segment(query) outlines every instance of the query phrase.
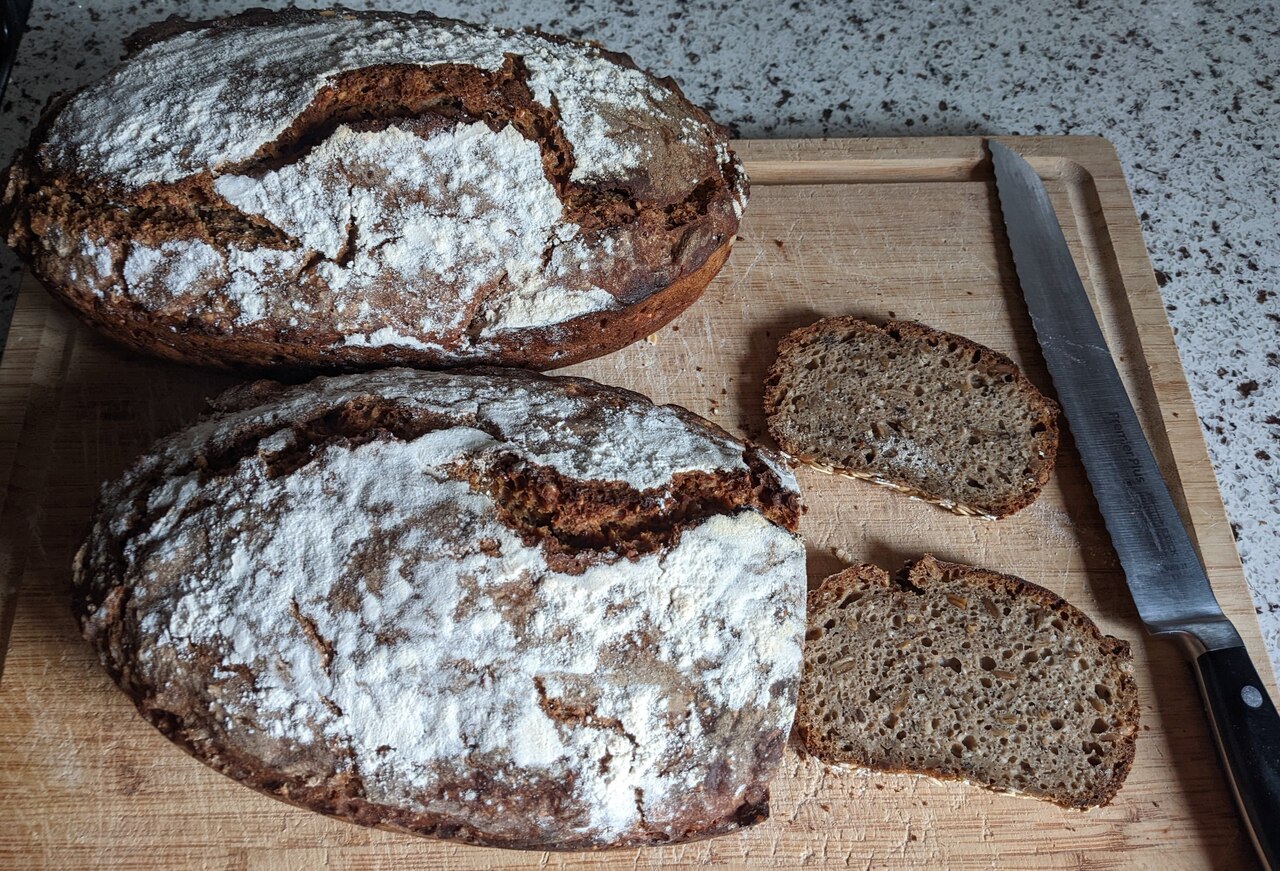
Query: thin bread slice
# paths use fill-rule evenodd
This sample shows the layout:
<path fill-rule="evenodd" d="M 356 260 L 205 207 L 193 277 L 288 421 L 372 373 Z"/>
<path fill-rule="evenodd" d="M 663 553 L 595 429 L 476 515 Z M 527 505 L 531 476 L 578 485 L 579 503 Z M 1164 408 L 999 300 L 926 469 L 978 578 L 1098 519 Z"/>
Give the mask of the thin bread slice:
<path fill-rule="evenodd" d="M 1123 783 L 1134 761 L 1139 708 L 1129 643 L 1103 634 L 1085 614 L 1046 589 L 1013 576 L 937 560 L 928 554 L 907 566 L 899 580 L 874 565 L 856 565 L 826 579 L 808 598 L 808 629 L 796 729 L 807 750 L 827 763 L 969 781 L 986 788 L 1044 799 L 1068 808 L 1083 809 L 1109 804 Z"/>
<path fill-rule="evenodd" d="M 880 326 L 850 316 L 827 318 L 791 333 L 779 346 L 778 357 L 765 382 L 764 404 L 769 431 L 785 452 L 823 471 L 870 480 L 908 493 L 958 513 L 995 518 L 1009 515 L 1033 502 L 1051 475 L 1059 439 L 1056 404 L 1041 394 L 1008 357 L 965 338 L 909 321 L 890 321 Z"/>

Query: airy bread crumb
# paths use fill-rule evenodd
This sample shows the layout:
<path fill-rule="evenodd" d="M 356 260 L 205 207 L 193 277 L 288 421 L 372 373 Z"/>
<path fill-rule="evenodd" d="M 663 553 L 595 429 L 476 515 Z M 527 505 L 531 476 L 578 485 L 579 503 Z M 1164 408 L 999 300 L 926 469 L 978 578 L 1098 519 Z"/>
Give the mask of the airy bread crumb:
<path fill-rule="evenodd" d="M 1046 589 L 1013 576 L 924 557 L 906 566 L 900 580 L 874 565 L 857 565 L 828 578 L 808 598 L 808 630 L 796 728 L 807 750 L 828 763 L 971 782 L 990 789 L 1044 799 L 1068 808 L 1085 809 L 1110 803 L 1133 765 L 1139 708 L 1129 643 L 1101 633 L 1085 614 Z"/>
<path fill-rule="evenodd" d="M 1057 405 L 1042 395 L 1007 357 L 965 338 L 912 322 L 888 321 L 883 327 L 851 317 L 832 317 L 792 332 L 780 345 L 777 360 L 766 379 L 764 403 L 769 431 L 784 451 L 823 471 L 866 479 L 930 501 L 957 513 L 997 518 L 1014 513 L 1034 501 L 1052 472 L 1058 442 Z"/>

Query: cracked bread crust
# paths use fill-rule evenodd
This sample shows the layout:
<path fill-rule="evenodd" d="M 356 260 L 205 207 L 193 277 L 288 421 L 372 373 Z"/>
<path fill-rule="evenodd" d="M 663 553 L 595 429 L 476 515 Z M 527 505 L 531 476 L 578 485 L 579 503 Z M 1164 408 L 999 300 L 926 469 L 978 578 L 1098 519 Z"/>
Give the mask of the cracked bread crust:
<path fill-rule="evenodd" d="M 805 658 L 795 730 L 808 752 L 828 763 L 895 774 L 911 774 L 969 782 L 991 790 L 1046 800 L 1070 809 L 1084 810 L 1109 804 L 1124 783 L 1134 762 L 1141 711 L 1129 643 L 1101 632 L 1088 615 L 1045 588 L 1012 575 L 941 561 L 928 554 L 907 564 L 897 578 L 875 565 L 855 565 L 826 579 L 809 594 Z"/>
<path fill-rule="evenodd" d="M 189 363 L 293 369 L 359 369 L 390 365 L 444 366 L 487 362 L 547 369 L 612 351 L 662 326 L 695 301 L 727 256 L 747 197 L 746 179 L 721 127 L 685 99 L 673 82 L 642 73 L 627 56 L 541 34 L 484 28 L 423 14 L 294 10 L 256 11 L 209 22 L 172 21 L 140 32 L 133 54 L 107 78 L 53 104 L 5 179 L 0 228 L 45 285 L 95 327 L 134 348 Z"/>
<path fill-rule="evenodd" d="M 585 380 L 481 368 L 468 374 L 392 370 L 322 379 L 293 388 L 262 381 L 229 390 L 201 423 L 163 440 L 104 492 L 92 531 L 75 562 L 75 616 L 112 676 L 149 722 L 206 764 L 270 796 L 358 823 L 487 846 L 567 850 L 678 842 L 729 832 L 768 817 L 768 779 L 779 762 L 794 715 L 804 627 L 805 553 L 797 534 L 799 493 L 776 459 L 688 412 Z"/>

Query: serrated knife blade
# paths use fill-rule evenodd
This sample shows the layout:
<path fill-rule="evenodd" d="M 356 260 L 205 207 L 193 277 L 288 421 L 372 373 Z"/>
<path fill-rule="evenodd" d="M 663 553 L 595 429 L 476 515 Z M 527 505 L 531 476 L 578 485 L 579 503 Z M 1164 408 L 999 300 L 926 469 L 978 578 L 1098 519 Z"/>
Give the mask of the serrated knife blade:
<path fill-rule="evenodd" d="M 1191 660 L 1225 767 L 1253 843 L 1267 868 L 1280 871 L 1280 717 L 1252 663 L 1238 633 L 1218 605 L 1208 577 L 1173 502 L 1117 370 L 1043 183 L 1029 162 L 998 141 L 987 140 L 994 166 L 998 196 L 1018 278 L 1053 384 L 1141 618 L 1151 634 L 1179 636 Z"/>

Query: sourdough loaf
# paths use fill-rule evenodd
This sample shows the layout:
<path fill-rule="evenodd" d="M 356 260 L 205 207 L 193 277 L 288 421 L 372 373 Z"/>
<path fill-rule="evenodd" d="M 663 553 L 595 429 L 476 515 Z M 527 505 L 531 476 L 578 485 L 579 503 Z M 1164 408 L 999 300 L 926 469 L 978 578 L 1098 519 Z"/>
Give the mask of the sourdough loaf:
<path fill-rule="evenodd" d="M 821 470 L 874 481 L 960 513 L 994 518 L 1009 515 L 1032 503 L 1051 475 L 1058 445 L 1057 404 L 1042 395 L 1008 357 L 961 336 L 913 322 L 890 321 L 882 325 L 844 316 L 827 318 L 791 333 L 779 346 L 778 357 L 766 379 L 764 401 L 769 431 L 784 451 Z"/>
<path fill-rule="evenodd" d="M 801 659 L 805 574 L 794 480 L 775 460 L 685 410 L 584 380 L 491 369 L 468 375 L 390 370 L 285 387 L 263 381 L 225 394 L 211 417 L 162 441 L 105 490 L 91 534 L 76 558 L 74 608 L 86 636 L 146 719 L 199 759 L 251 787 L 302 806 L 369 825 L 493 846 L 564 850 L 673 842 L 724 833 L 767 817 L 767 786 L 792 726 Z"/>
<path fill-rule="evenodd" d="M 547 35 L 487 28 L 420 14 L 291 9 L 192 23 L 174 20 L 139 33 L 133 54 L 106 78 L 54 103 L 5 180 L 0 228 L 46 286 L 97 328 L 138 349 L 201 364 L 343 368 L 490 362 L 541 368 L 564 365 L 613 350 L 657 329 L 691 304 L 725 261 L 746 199 L 746 180 L 721 128 L 684 98 L 672 80 L 654 78 L 621 54 Z"/>
<path fill-rule="evenodd" d="M 804 670 L 796 728 L 808 751 L 829 762 L 884 771 L 966 780 L 991 789 L 1027 795 L 1079 810 L 1107 804 L 1121 787 L 1133 764 L 1140 709 L 1128 643 L 1101 633 L 1089 617 L 1048 590 L 1015 577 L 926 557 L 907 566 L 897 580 L 875 565 L 855 566 L 826 579 L 810 596 Z"/>

